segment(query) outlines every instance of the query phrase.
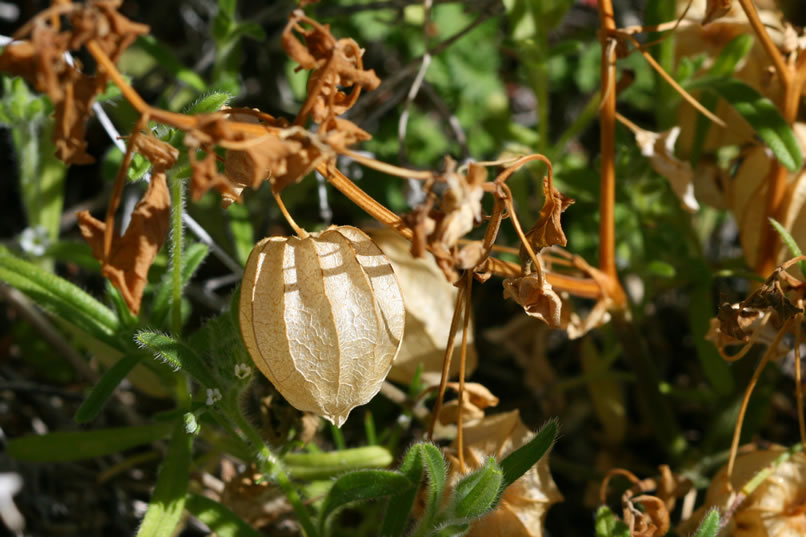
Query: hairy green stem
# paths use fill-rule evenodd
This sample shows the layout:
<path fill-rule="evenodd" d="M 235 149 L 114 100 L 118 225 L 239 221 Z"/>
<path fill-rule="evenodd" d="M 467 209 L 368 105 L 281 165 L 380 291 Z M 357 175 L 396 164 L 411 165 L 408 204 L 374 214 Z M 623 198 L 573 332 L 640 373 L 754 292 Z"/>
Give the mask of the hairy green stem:
<path fill-rule="evenodd" d="M 181 259 L 183 248 L 183 235 L 182 214 L 184 210 L 184 189 L 183 181 L 172 176 L 171 185 L 172 208 L 171 219 L 171 270 L 172 292 L 171 317 L 171 329 L 174 336 L 178 338 L 181 332 L 182 324 L 182 315 L 181 311 L 183 286 L 182 281 L 182 268 Z"/>
<path fill-rule="evenodd" d="M 319 537 L 319 533 L 316 528 L 311 517 L 310 513 L 289 478 L 280 460 L 276 457 L 265 443 L 259 433 L 243 416 L 236 408 L 235 410 L 229 413 L 231 417 L 257 450 L 258 465 L 263 473 L 268 475 L 283 491 L 292 507 L 304 532 L 307 537 Z"/>

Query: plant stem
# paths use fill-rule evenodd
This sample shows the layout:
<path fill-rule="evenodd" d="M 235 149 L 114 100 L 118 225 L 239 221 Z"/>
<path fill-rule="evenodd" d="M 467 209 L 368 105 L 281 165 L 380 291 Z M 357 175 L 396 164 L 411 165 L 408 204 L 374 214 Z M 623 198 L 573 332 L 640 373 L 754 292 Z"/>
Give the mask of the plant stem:
<path fill-rule="evenodd" d="M 171 315 L 171 329 L 174 336 L 179 338 L 182 327 L 182 314 L 181 310 L 183 285 L 182 278 L 182 268 L 181 259 L 183 248 L 183 237 L 182 214 L 184 210 L 184 196 L 183 181 L 175 177 L 171 177 L 171 184 L 172 209 L 171 216 L 171 270 L 172 292 Z"/>
<path fill-rule="evenodd" d="M 229 415 L 257 450 L 258 464 L 261 471 L 271 477 L 284 493 L 292 507 L 304 532 L 307 537 L 318 537 L 319 535 L 314 524 L 309 511 L 291 482 L 281 462 L 264 442 L 260 435 L 236 408 L 229 411 Z"/>
<path fill-rule="evenodd" d="M 615 143 L 614 139 L 616 103 L 615 75 L 615 50 L 610 45 L 611 41 L 608 37 L 610 31 L 616 28 L 612 0 L 600 0 L 598 4 L 600 24 L 601 62 L 601 106 L 600 111 L 601 167 L 600 190 L 599 267 L 601 271 L 614 281 L 617 277 L 615 262 L 615 236 L 614 217 L 615 193 Z"/>

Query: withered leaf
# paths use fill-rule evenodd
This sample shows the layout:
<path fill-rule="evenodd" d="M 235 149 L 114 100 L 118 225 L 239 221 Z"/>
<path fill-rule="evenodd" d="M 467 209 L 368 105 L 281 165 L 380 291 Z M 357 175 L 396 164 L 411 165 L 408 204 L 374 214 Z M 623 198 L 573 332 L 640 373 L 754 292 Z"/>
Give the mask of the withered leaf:
<path fill-rule="evenodd" d="M 705 16 L 702 21 L 703 26 L 730 13 L 732 6 L 732 0 L 707 0 L 706 11 Z"/>
<path fill-rule="evenodd" d="M 527 314 L 541 320 L 554 329 L 562 326 L 561 320 L 562 302 L 560 298 L 554 291 L 548 281 L 544 280 L 541 285 L 540 279 L 535 273 L 521 277 L 503 280 L 504 292 L 504 297 L 513 299 L 522 306 Z"/>
<path fill-rule="evenodd" d="M 153 261 L 166 239 L 170 223 L 170 211 L 171 201 L 164 171 L 153 174 L 147 191 L 135 208 L 128 227 L 122 237 L 113 235 L 108 257 L 104 255 L 104 236 L 106 224 L 92 217 L 88 211 L 83 211 L 78 214 L 78 220 L 81 233 L 90 245 L 94 257 L 102 262 L 102 273 L 120 291 L 130 310 L 135 314 L 139 313 L 143 291 L 147 282 L 147 273 Z"/>
<path fill-rule="evenodd" d="M 773 319 L 773 322 L 776 327 L 780 327 L 783 323 L 804 310 L 797 307 L 787 298 L 782 289 L 778 277 L 778 271 L 777 269 L 769 279 L 754 293 L 743 302 L 742 307 L 747 308 L 770 309 L 776 313 L 778 319 Z"/>
<path fill-rule="evenodd" d="M 466 382 L 464 388 L 464 393 L 469 402 L 481 409 L 497 406 L 499 402 L 499 398 L 497 397 L 488 389 L 482 384 L 474 382 Z M 447 386 L 458 393 L 459 389 L 459 382 L 448 382 Z"/>
<path fill-rule="evenodd" d="M 527 239 L 535 252 L 545 247 L 555 245 L 566 246 L 567 240 L 561 225 L 561 215 L 575 200 L 559 192 L 550 181 L 548 177 L 544 177 L 543 190 L 545 199 L 539 218 L 533 227 L 526 235 Z M 525 257 L 522 247 L 521 258 Z"/>
<path fill-rule="evenodd" d="M 696 212 L 699 208 L 699 204 L 695 198 L 693 182 L 694 174 L 689 162 L 678 159 L 674 152 L 676 141 L 680 133 L 680 127 L 675 127 L 666 131 L 658 133 L 640 129 L 635 132 L 635 138 L 643 156 L 648 157 L 654 170 L 667 179 L 675 194 L 681 202 L 682 207 L 689 212 Z"/>
<path fill-rule="evenodd" d="M 155 172 L 159 172 L 166 171 L 174 166 L 179 155 L 179 150 L 170 144 L 150 135 L 143 134 L 141 133 L 134 137 L 134 150 L 148 159 L 151 163 Z"/>

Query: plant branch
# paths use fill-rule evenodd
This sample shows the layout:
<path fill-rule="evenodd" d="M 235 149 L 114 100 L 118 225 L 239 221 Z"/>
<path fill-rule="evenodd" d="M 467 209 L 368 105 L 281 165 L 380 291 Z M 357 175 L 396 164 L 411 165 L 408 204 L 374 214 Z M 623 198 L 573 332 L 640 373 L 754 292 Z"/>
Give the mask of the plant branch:
<path fill-rule="evenodd" d="M 615 195 L 615 143 L 614 139 L 616 106 L 615 73 L 615 49 L 610 45 L 609 32 L 616 28 L 612 0 L 600 0 L 598 4 L 600 24 L 601 60 L 601 100 L 600 117 L 601 161 L 599 247 L 599 269 L 614 281 L 617 277 L 615 262 L 615 232 L 614 217 Z"/>

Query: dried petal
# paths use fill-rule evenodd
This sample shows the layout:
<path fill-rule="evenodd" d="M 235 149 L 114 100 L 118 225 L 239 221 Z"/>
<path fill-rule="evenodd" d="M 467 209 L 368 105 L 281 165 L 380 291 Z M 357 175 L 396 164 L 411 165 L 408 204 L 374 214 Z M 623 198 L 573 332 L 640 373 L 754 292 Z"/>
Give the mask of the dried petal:
<path fill-rule="evenodd" d="M 806 534 L 806 518 L 803 514 L 803 499 L 806 495 L 806 456 L 802 453 L 796 453 L 775 468 L 770 476 L 761 483 L 737 508 L 721 534 L 736 537 L 799 537 Z M 738 457 L 731 477 L 732 491 L 727 489 L 727 468 L 723 467 L 712 480 L 706 496 L 705 504 L 688 520 L 677 528 L 677 534 L 682 535 L 691 534 L 709 509 L 718 506 L 723 514 L 735 506 L 738 491 L 761 470 L 771 465 L 783 451 L 779 448 L 752 452 Z"/>
<path fill-rule="evenodd" d="M 341 427 L 353 408 L 369 401 L 379 390 L 399 349 L 403 334 L 405 311 L 400 288 L 389 261 L 369 237 L 356 228 L 344 226 L 330 228 L 302 239 L 295 237 L 269 237 L 260 242 L 251 253 L 245 270 L 239 309 L 241 332 L 250 355 L 257 366 L 287 400 L 298 409 L 315 413 Z"/>
<path fill-rule="evenodd" d="M 150 135 L 140 134 L 134 137 L 134 150 L 147 158 L 151 163 L 155 172 L 166 171 L 174 166 L 179 155 L 179 150 L 170 144 Z"/>
<path fill-rule="evenodd" d="M 457 424 L 459 416 L 459 400 L 455 399 L 446 403 L 441 407 L 438 418 L 440 424 L 444 425 Z M 465 397 L 462 406 L 462 413 L 463 425 L 471 425 L 476 423 L 484 417 L 484 411 Z"/>
<path fill-rule="evenodd" d="M 536 273 L 521 277 L 503 280 L 504 290 L 504 297 L 513 299 L 522 306 L 527 314 L 541 320 L 553 328 L 561 327 L 561 318 L 562 302 L 560 298 L 553 290 L 551 285 L 544 278 L 542 285 Z"/>
<path fill-rule="evenodd" d="M 576 201 L 566 196 L 557 190 L 546 176 L 543 183 L 544 203 L 538 220 L 526 236 L 534 251 L 538 252 L 542 248 L 554 245 L 566 246 L 567 240 L 561 225 L 561 214 Z"/>
<path fill-rule="evenodd" d="M 482 384 L 473 382 L 466 382 L 464 388 L 464 393 L 469 402 L 481 409 L 497 406 L 499 402 L 499 398 L 495 396 Z M 459 389 L 459 382 L 450 382 L 446 385 L 458 393 Z"/>
<path fill-rule="evenodd" d="M 705 16 L 702 21 L 702 24 L 705 25 L 728 14 L 731 10 L 732 6 L 732 0 L 707 0 L 707 3 Z"/>
<path fill-rule="evenodd" d="M 682 207 L 691 213 L 699 210 L 699 205 L 694 195 L 693 174 L 690 163 L 682 161 L 675 156 L 674 151 L 675 143 L 680 133 L 680 127 L 675 127 L 669 130 L 659 133 L 639 129 L 635 134 L 636 141 L 643 155 L 649 158 L 653 169 L 668 180 L 673 190 L 681 202 Z"/>
<path fill-rule="evenodd" d="M 113 237 L 108 257 L 104 257 L 104 235 L 106 224 L 92 217 L 88 211 L 83 211 L 78 214 L 79 226 L 82 234 L 92 248 L 93 256 L 102 262 L 102 273 L 121 293 L 129 308 L 134 314 L 138 314 L 144 288 L 147 282 L 147 273 L 153 261 L 166 239 L 170 221 L 170 208 L 171 202 L 165 174 L 161 172 L 153 174 L 147 191 L 134 210 L 128 227 L 122 237 Z"/>

